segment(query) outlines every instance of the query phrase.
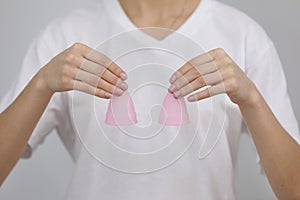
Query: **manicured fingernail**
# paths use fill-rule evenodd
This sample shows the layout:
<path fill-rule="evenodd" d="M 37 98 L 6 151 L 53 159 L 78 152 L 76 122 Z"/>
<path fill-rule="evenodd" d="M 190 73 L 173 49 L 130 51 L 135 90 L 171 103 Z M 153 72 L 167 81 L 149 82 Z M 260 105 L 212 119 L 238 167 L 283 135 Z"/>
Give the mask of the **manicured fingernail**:
<path fill-rule="evenodd" d="M 122 80 L 126 80 L 128 77 L 126 73 L 122 72 L 120 75 L 120 76 Z"/>
<path fill-rule="evenodd" d="M 123 82 L 124 83 L 121 83 L 119 87 L 124 91 L 126 91 L 128 88 L 127 84 Z"/>
<path fill-rule="evenodd" d="M 196 100 L 195 96 L 189 96 L 188 99 L 188 101 L 193 102 Z"/>
<path fill-rule="evenodd" d="M 176 90 L 176 86 L 175 85 L 171 85 L 171 88 L 170 86 L 169 91 L 174 92 Z"/>
<path fill-rule="evenodd" d="M 174 91 L 174 96 L 177 98 L 181 97 L 181 92 L 180 91 L 176 91 L 175 93 Z"/>
<path fill-rule="evenodd" d="M 115 95 L 120 96 L 124 93 L 123 92 L 121 89 L 117 88 L 116 89 L 114 93 Z"/>
<path fill-rule="evenodd" d="M 173 74 L 169 81 L 171 84 L 175 82 L 176 78 L 175 74 L 174 76 Z"/>
<path fill-rule="evenodd" d="M 105 93 L 105 97 L 110 98 L 112 97 L 112 94 L 108 93 Z"/>

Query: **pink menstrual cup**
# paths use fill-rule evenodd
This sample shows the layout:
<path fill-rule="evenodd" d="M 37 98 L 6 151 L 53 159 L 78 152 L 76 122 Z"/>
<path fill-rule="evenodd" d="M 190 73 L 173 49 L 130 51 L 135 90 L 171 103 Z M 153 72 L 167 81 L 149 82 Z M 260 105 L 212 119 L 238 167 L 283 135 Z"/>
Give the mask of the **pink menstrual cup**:
<path fill-rule="evenodd" d="M 160 111 L 159 123 L 170 126 L 176 126 L 185 125 L 189 123 L 189 116 L 187 110 L 187 109 L 184 98 L 182 98 L 178 99 L 174 98 L 173 94 L 172 94 L 168 92 L 168 93 L 165 98 L 163 103 L 161 113 Z"/>
<path fill-rule="evenodd" d="M 116 126 L 123 126 L 132 125 L 136 123 L 137 123 L 137 119 L 132 99 L 128 91 L 124 91 L 123 95 L 121 96 L 113 96 L 110 100 L 108 108 L 106 115 L 106 118 L 105 123 L 109 125 Z"/>

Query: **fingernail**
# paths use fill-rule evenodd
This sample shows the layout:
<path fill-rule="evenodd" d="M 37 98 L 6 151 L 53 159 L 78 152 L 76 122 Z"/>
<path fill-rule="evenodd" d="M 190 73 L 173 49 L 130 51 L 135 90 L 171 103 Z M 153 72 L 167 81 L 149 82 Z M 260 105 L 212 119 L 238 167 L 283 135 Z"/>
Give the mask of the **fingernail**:
<path fill-rule="evenodd" d="M 192 102 L 196 100 L 195 96 L 189 96 L 188 99 L 188 101 Z"/>
<path fill-rule="evenodd" d="M 172 75 L 172 76 L 169 81 L 171 84 L 175 82 L 176 78 L 177 79 L 175 75 Z"/>
<path fill-rule="evenodd" d="M 176 90 L 176 86 L 175 85 L 171 85 L 171 88 L 170 86 L 169 91 L 174 92 Z"/>
<path fill-rule="evenodd" d="M 122 80 L 126 80 L 128 77 L 126 73 L 122 72 L 120 75 L 120 76 Z"/>
<path fill-rule="evenodd" d="M 121 83 L 119 87 L 124 91 L 126 91 L 128 88 L 127 84 L 123 82 L 124 83 Z"/>
<path fill-rule="evenodd" d="M 108 93 L 105 93 L 105 97 L 110 98 L 112 97 L 112 94 Z"/>
<path fill-rule="evenodd" d="M 116 89 L 114 93 L 115 95 L 120 96 L 124 93 L 123 92 L 121 89 L 117 88 Z"/>
<path fill-rule="evenodd" d="M 176 91 L 174 94 L 175 97 L 178 98 L 181 96 L 181 92 L 180 91 Z"/>

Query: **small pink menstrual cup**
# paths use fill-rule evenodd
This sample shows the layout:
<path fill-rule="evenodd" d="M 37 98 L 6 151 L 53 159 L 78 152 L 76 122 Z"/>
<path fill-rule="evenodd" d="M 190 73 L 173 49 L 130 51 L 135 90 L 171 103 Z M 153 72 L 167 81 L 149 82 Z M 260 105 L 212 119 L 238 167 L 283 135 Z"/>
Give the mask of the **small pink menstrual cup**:
<path fill-rule="evenodd" d="M 106 118 L 105 123 L 109 125 L 116 126 L 125 126 L 132 125 L 137 123 L 137 118 L 132 99 L 128 91 L 124 91 L 123 95 L 121 96 L 113 96 L 110 100 L 107 112 L 106 114 Z"/>
<path fill-rule="evenodd" d="M 179 126 L 188 124 L 190 122 L 188 113 L 184 98 L 176 99 L 172 94 L 168 92 L 164 100 L 160 114 L 159 119 L 159 123 L 162 124 L 170 126 Z"/>

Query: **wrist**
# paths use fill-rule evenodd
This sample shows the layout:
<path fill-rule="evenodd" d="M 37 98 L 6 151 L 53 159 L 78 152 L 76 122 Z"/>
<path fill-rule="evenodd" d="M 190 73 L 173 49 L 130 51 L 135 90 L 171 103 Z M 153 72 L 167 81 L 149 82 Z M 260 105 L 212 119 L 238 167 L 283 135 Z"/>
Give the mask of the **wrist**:
<path fill-rule="evenodd" d="M 35 90 L 42 95 L 45 95 L 51 97 L 55 92 L 49 88 L 43 74 L 42 70 L 43 69 L 39 70 L 37 74 L 34 77 L 32 81 L 34 86 Z"/>
<path fill-rule="evenodd" d="M 239 103 L 238 102 L 239 107 L 254 107 L 260 104 L 263 98 L 262 97 L 260 93 L 254 84 L 253 85 L 253 86 L 251 90 L 249 91 L 249 95 L 247 99 Z"/>

